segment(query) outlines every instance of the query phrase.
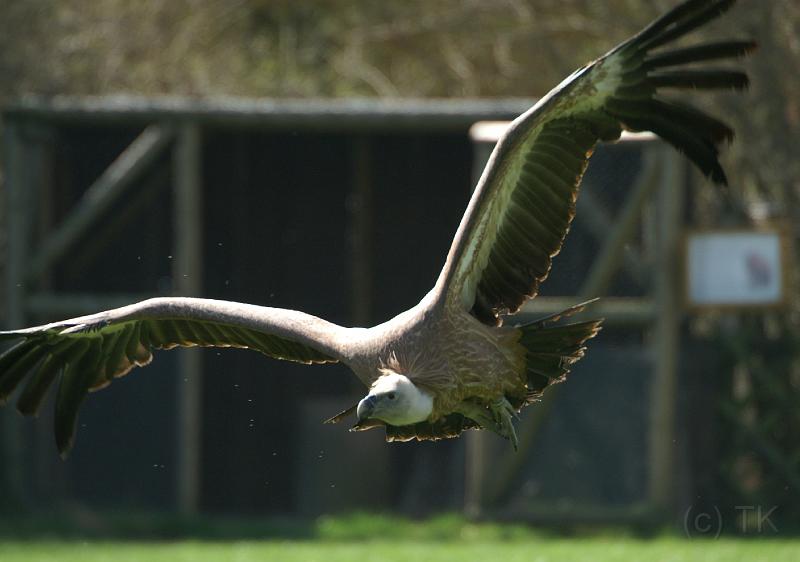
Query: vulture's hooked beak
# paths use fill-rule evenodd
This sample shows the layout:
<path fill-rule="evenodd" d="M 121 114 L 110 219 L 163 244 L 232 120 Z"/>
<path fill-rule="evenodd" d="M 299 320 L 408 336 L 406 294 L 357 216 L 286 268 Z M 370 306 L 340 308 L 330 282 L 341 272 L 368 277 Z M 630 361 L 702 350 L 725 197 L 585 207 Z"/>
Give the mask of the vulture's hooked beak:
<path fill-rule="evenodd" d="M 356 425 L 358 426 L 371 417 L 374 411 L 376 403 L 378 399 L 376 395 L 368 395 L 359 402 L 356 410 L 358 421 Z"/>

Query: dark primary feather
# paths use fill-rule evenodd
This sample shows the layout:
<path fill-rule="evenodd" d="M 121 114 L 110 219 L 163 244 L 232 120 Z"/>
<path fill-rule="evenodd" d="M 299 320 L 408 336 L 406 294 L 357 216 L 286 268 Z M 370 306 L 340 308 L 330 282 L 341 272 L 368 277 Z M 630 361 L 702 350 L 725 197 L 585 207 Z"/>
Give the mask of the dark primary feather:
<path fill-rule="evenodd" d="M 717 183 L 726 183 L 727 179 L 718 161 L 718 146 L 721 141 L 730 141 L 733 136 L 732 130 L 722 122 L 686 104 L 660 98 L 658 94 L 661 88 L 693 89 L 697 88 L 720 89 L 742 89 L 748 86 L 747 74 L 738 70 L 711 68 L 671 68 L 710 60 L 733 59 L 746 55 L 755 48 L 755 43 L 748 40 L 722 41 L 665 51 L 652 52 L 656 48 L 676 40 L 723 14 L 734 5 L 735 0 L 690 0 L 678 6 L 643 31 L 610 52 L 628 59 L 629 69 L 624 78 L 623 88 L 626 96 L 610 100 L 606 112 L 621 122 L 625 128 L 636 131 L 649 130 L 659 135 L 682 152 L 709 177 Z"/>
<path fill-rule="evenodd" d="M 680 4 L 652 22 L 630 40 L 629 41 L 635 40 L 643 43 L 662 33 L 671 26 L 695 14 L 709 4 L 708 0 L 689 0 Z"/>
<path fill-rule="evenodd" d="M 695 2 L 690 0 L 683 5 L 692 9 L 676 17 L 671 26 L 664 29 L 646 41 L 641 41 L 641 48 L 651 50 L 673 41 L 677 40 L 725 13 L 735 4 L 736 0 L 701 1 Z"/>
<path fill-rule="evenodd" d="M 706 70 L 684 70 L 652 72 L 648 74 L 649 82 L 656 88 L 668 87 L 675 88 L 736 89 L 745 89 L 749 84 L 748 76 L 743 72 L 728 70 L 704 69 Z"/>
<path fill-rule="evenodd" d="M 488 325 L 499 325 L 504 315 L 516 313 L 525 302 L 537 294 L 568 231 L 575 212 L 575 202 L 588 159 L 598 141 L 617 139 L 623 130 L 653 132 L 682 152 L 701 172 L 717 184 L 727 184 L 727 178 L 719 161 L 719 145 L 734 138 L 732 129 L 722 121 L 682 101 L 663 96 L 666 91 L 686 89 L 742 89 L 749 83 L 745 73 L 735 69 L 694 66 L 705 61 L 738 58 L 755 48 L 753 41 L 733 40 L 656 51 L 726 12 L 735 0 L 687 0 L 603 57 L 577 71 L 516 121 L 498 143 L 475 192 L 441 276 L 477 318 Z M 487 255 L 484 261 L 474 266 L 475 256 Z M 603 101 L 592 104 L 593 97 Z M 608 77 L 617 77 L 619 84 Z"/>
<path fill-rule="evenodd" d="M 719 59 L 741 57 L 756 49 L 756 43 L 749 40 L 742 41 L 731 41 L 699 45 L 648 55 L 642 66 L 647 70 Z"/>
<path fill-rule="evenodd" d="M 17 403 L 18 410 L 25 415 L 36 415 L 51 385 L 58 379 L 54 422 L 57 446 L 63 456 L 73 445 L 78 411 L 88 392 L 103 388 L 135 367 L 149 364 L 154 350 L 196 346 L 245 348 L 258 351 L 270 357 L 304 363 L 326 363 L 338 360 L 329 354 L 279 332 L 280 324 L 271 333 L 265 324 L 260 330 L 257 323 L 226 321 L 221 316 L 217 320 L 193 318 L 189 308 L 175 310 L 172 316 L 125 317 L 110 311 L 89 317 L 23 330 L 0 333 L 0 339 L 23 339 L 0 356 L 0 403 L 5 403 L 17 387 L 28 377 Z M 305 315 L 291 311 L 277 312 L 286 315 L 296 314 L 298 319 L 306 319 Z M 215 302 L 198 299 L 184 299 L 180 302 L 207 303 Z M 252 312 L 260 308 L 229 303 Z"/>
<path fill-rule="evenodd" d="M 676 120 L 674 116 L 655 112 L 653 100 L 645 99 L 625 102 L 610 101 L 605 110 L 612 113 L 624 123 L 626 128 L 636 131 L 651 131 L 674 146 L 691 160 L 705 175 L 717 184 L 727 184 L 727 178 L 718 159 L 719 152 L 717 144 L 707 131 L 693 130 L 692 123 Z"/>

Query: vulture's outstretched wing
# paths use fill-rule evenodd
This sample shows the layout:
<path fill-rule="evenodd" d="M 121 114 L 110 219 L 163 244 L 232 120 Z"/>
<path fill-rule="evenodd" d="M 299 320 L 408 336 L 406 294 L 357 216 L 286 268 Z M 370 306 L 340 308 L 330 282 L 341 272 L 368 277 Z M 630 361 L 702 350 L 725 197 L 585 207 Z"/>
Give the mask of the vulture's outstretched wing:
<path fill-rule="evenodd" d="M 115 378 L 125 375 L 134 367 L 148 364 L 152 359 L 152 350 L 199 346 L 228 347 L 252 349 L 274 358 L 309 364 L 335 362 L 340 359 L 341 334 L 345 329 L 303 312 L 207 299 L 185 298 L 157 298 L 92 315 L 21 330 L 0 332 L 0 339 L 24 339 L 0 356 L 0 403 L 4 403 L 23 380 L 28 379 L 18 401 L 18 410 L 25 415 L 35 415 L 52 383 L 61 375 L 55 406 L 55 429 L 57 446 L 63 457 L 73 444 L 78 409 L 88 391 L 105 387 Z"/>
<path fill-rule="evenodd" d="M 682 152 L 712 181 L 723 184 L 727 181 L 718 160 L 718 145 L 733 138 L 733 132 L 726 124 L 690 106 L 661 96 L 663 90 L 683 88 L 745 88 L 748 83 L 747 76 L 738 70 L 684 67 L 693 63 L 742 56 L 755 47 L 751 41 L 726 41 L 664 51 L 658 49 L 723 14 L 736 0 L 690 0 L 683 3 L 604 56 L 572 74 L 531 109 L 515 120 L 495 147 L 462 220 L 437 285 L 449 302 L 471 311 L 480 321 L 494 326 L 502 322 L 501 315 L 516 313 L 525 301 L 537 294 L 539 285 L 548 275 L 552 257 L 558 253 L 573 217 L 579 186 L 591 152 L 599 140 L 617 140 L 623 130 L 654 132 Z"/>

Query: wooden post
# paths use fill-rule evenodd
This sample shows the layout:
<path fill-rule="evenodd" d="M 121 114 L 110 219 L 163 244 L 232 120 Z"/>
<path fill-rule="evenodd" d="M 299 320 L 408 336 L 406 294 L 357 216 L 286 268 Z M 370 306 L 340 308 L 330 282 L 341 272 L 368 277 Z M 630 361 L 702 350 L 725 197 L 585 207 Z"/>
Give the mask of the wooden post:
<path fill-rule="evenodd" d="M 51 229 L 55 209 L 54 176 L 55 172 L 54 151 L 55 131 L 45 123 L 34 122 L 25 122 L 24 136 L 26 157 L 25 188 L 28 203 L 30 226 L 29 241 L 43 240 Z M 40 420 L 24 436 L 26 440 L 25 448 L 29 450 L 25 466 L 28 480 L 26 489 L 31 502 L 37 502 L 42 498 L 49 498 L 64 490 L 65 471 L 60 460 L 53 452 L 53 438 L 52 434 L 53 414 L 52 409 L 44 409 L 39 415 Z M 24 324 L 54 320 L 54 312 L 45 310 L 38 313 L 30 306 L 35 292 L 49 290 L 53 282 L 51 272 L 47 272 L 34 279 L 29 279 L 25 289 L 24 308 L 25 317 Z M 29 242 L 29 249 L 34 246 Z"/>
<path fill-rule="evenodd" d="M 350 216 L 349 225 L 350 230 L 349 237 L 352 258 L 351 265 L 351 312 L 354 325 L 366 326 L 371 322 L 372 308 L 372 249 L 371 245 L 372 235 L 372 174 L 370 158 L 370 147 L 368 137 L 361 135 L 354 139 L 352 149 L 352 166 L 353 182 L 348 212 Z"/>
<path fill-rule="evenodd" d="M 655 364 L 651 389 L 651 404 L 649 468 L 649 498 L 656 508 L 666 510 L 670 508 L 674 483 L 674 461 L 677 376 L 681 314 L 678 279 L 680 279 L 678 262 L 684 195 L 683 182 L 686 175 L 686 164 L 684 158 L 670 147 L 665 146 L 663 160 L 665 165 L 658 197 L 656 229 L 656 257 L 654 287 L 657 315 L 652 337 Z"/>
<path fill-rule="evenodd" d="M 658 207 L 662 209 L 659 236 L 660 245 L 657 251 L 661 262 L 655 270 L 669 274 L 658 276 L 655 298 L 604 299 L 592 307 L 592 317 L 603 317 L 611 323 L 643 326 L 655 321 L 658 361 L 653 388 L 655 406 L 652 414 L 650 462 L 664 467 L 663 471 L 651 473 L 649 496 L 655 502 L 656 496 L 668 498 L 671 486 L 665 476 L 672 472 L 671 448 L 674 433 L 663 428 L 674 426 L 674 402 L 679 321 L 678 296 L 675 281 L 677 273 L 677 246 L 679 241 L 685 164 L 670 147 L 663 143 L 657 143 L 651 134 L 627 138 L 649 144 L 645 149 L 643 168 L 614 224 L 608 231 L 600 252 L 576 297 L 566 298 L 540 297 L 526 304 L 523 314 L 544 315 L 560 311 L 576 303 L 578 299 L 602 296 L 625 260 L 625 244 L 634 233 L 644 209 L 654 190 L 658 188 Z M 465 512 L 474 518 L 499 498 L 505 490 L 504 486 L 517 474 L 527 456 L 526 452 L 542 421 L 548 414 L 560 387 L 550 389 L 534 413 L 528 414 L 517 430 L 521 440 L 520 453 L 504 458 L 493 467 L 491 482 L 487 482 L 486 445 L 480 432 L 470 432 L 467 442 L 467 476 L 465 494 Z M 478 142 L 475 148 L 474 176 L 479 174 L 492 151 L 488 142 Z M 670 360 L 662 362 L 660 357 L 670 354 Z M 663 311 L 670 306 L 670 313 L 665 316 Z M 473 140 L 486 140 L 473 135 Z M 659 485 L 665 488 L 656 490 Z"/>
<path fill-rule="evenodd" d="M 630 240 L 640 220 L 643 207 L 650 198 L 657 182 L 656 174 L 660 167 L 659 153 L 663 152 L 662 146 L 652 144 L 652 139 L 644 139 L 649 145 L 643 144 L 644 158 L 643 168 L 632 188 L 614 225 L 606 230 L 603 245 L 578 293 L 577 299 L 562 299 L 562 305 L 549 313 L 554 313 L 574 305 L 577 301 L 596 297 L 606 294 L 616 272 L 620 270 L 623 261 L 626 242 Z M 517 455 L 507 456 L 498 464 L 491 483 L 486 483 L 484 497 L 488 504 L 496 502 L 523 467 L 534 440 L 539 433 L 539 429 L 548 416 L 563 385 L 558 385 L 549 389 L 536 409 L 527 415 L 519 425 L 520 447 Z M 591 308 L 591 316 L 612 321 L 607 324 L 626 319 L 636 319 L 645 324 L 653 319 L 652 308 L 648 299 L 611 299 L 605 298 Z M 544 296 L 527 303 L 533 307 L 548 302 Z M 606 314 L 600 311 L 601 306 L 613 314 Z M 603 230 L 596 233 L 602 236 Z M 622 308 L 627 305 L 627 310 Z"/>
<path fill-rule="evenodd" d="M 467 517 L 475 519 L 480 517 L 485 507 L 485 499 L 484 495 L 487 466 L 486 458 L 488 449 L 487 441 L 483 431 L 469 431 L 464 435 L 465 459 L 466 464 L 464 478 L 464 510 Z M 485 132 L 481 123 L 475 123 L 470 130 L 473 158 L 470 191 L 474 190 L 489 159 L 497 140 L 485 137 Z"/>
<path fill-rule="evenodd" d="M 484 489 L 486 482 L 486 466 L 485 457 L 487 448 L 486 437 L 483 431 L 470 431 L 464 436 L 465 442 L 465 458 L 467 466 L 464 477 L 464 513 L 469 518 L 476 519 L 480 517 L 485 507 Z"/>
<path fill-rule="evenodd" d="M 19 328 L 25 324 L 25 305 L 26 287 L 24 283 L 24 270 L 28 257 L 31 228 L 31 208 L 32 198 L 28 196 L 25 183 L 25 157 L 19 123 L 9 119 L 3 125 L 3 156 L 7 237 L 5 313 L 4 321 L 8 328 Z M 24 477 L 21 437 L 17 413 L 13 407 L 5 407 L 2 413 L 2 452 L 3 466 L 0 472 L 3 478 L 2 488 L 8 503 L 20 505 L 24 500 Z"/>
<path fill-rule="evenodd" d="M 174 251 L 172 273 L 174 294 L 184 296 L 200 296 L 202 289 L 202 235 L 201 132 L 197 123 L 185 122 L 178 133 L 173 163 L 174 174 Z M 201 480 L 202 386 L 201 356 L 199 350 L 181 350 L 178 359 L 178 401 L 177 420 L 178 454 L 176 475 L 177 479 L 177 505 L 182 513 L 189 514 L 197 511 L 199 505 Z"/>

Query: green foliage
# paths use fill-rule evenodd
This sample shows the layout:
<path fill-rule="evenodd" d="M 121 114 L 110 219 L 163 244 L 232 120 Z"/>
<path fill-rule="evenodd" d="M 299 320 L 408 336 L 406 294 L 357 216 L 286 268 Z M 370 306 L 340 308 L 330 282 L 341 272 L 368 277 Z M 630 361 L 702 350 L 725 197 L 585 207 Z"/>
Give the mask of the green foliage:
<path fill-rule="evenodd" d="M 764 316 L 747 316 L 739 319 L 734 330 L 729 327 L 716 335 L 716 345 L 722 349 L 725 362 L 721 370 L 717 408 L 720 416 L 719 473 L 719 497 L 733 509 L 737 505 L 762 506 L 765 511 L 775 506 L 775 517 L 781 526 L 795 525 L 800 518 L 800 443 L 796 429 L 800 426 L 800 409 L 797 402 L 800 397 L 800 366 L 797 351 L 800 346 L 800 337 L 790 315 L 777 314 Z"/>
<path fill-rule="evenodd" d="M 281 0 L 193 0 L 129 2 L 122 0 L 92 0 L 90 10 L 83 0 L 16 0 L 0 6 L 0 87 L 5 96 L 25 94 L 109 94 L 113 93 L 278 96 L 541 96 L 574 68 L 607 50 L 675 2 L 563 0 L 428 1 L 376 2 L 369 0 L 339 0 L 300 2 Z"/>
<path fill-rule="evenodd" d="M 419 541 L 473 541 L 477 542 L 494 541 L 529 541 L 535 539 L 543 535 L 530 527 L 518 524 L 476 523 L 470 522 L 460 515 L 452 514 L 441 515 L 424 520 L 412 520 L 396 516 L 365 513 L 358 513 L 353 515 L 320 518 L 317 524 L 317 538 L 326 541 L 355 541 L 378 540 Z"/>

